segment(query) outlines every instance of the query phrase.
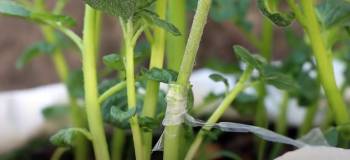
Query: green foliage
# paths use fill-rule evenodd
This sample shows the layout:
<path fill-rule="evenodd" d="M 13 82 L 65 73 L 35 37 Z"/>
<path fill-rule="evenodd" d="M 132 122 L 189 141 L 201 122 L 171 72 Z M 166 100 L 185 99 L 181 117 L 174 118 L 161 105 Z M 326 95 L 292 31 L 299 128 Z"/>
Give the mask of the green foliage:
<path fill-rule="evenodd" d="M 333 146 L 337 146 L 339 137 L 339 134 L 336 128 L 334 127 L 330 127 L 332 128 L 327 129 L 324 134 L 325 137 L 329 145 Z"/>
<path fill-rule="evenodd" d="M 177 77 L 177 72 L 167 69 L 151 68 L 153 69 L 148 70 L 143 72 L 143 76 L 147 79 L 156 81 L 164 83 L 170 83 L 176 81 Z"/>
<path fill-rule="evenodd" d="M 153 12 L 149 10 L 145 10 L 142 14 L 143 18 L 147 20 L 148 23 L 156 25 L 156 26 L 161 28 L 175 36 L 180 36 L 181 34 L 179 30 L 172 24 L 164 20 L 160 19 L 158 15 Z"/>
<path fill-rule="evenodd" d="M 139 23 L 143 23 L 145 21 L 152 25 L 154 25 L 164 29 L 165 30 L 174 35 L 177 36 L 182 35 L 179 31 L 175 26 L 170 23 L 169 23 L 164 20 L 160 19 L 158 15 L 154 12 L 150 10 L 149 9 L 155 1 L 156 0 L 102 0 L 98 1 L 94 0 L 85 0 L 85 2 L 93 8 L 104 11 L 105 12 L 111 15 L 121 17 L 125 22 L 132 19 L 135 24 Z"/>
<path fill-rule="evenodd" d="M 136 108 L 129 109 L 126 111 L 123 110 L 115 106 L 112 106 L 110 111 L 110 115 L 112 119 L 115 123 L 119 123 L 119 124 L 127 122 L 130 118 L 136 114 Z"/>
<path fill-rule="evenodd" d="M 32 13 L 23 6 L 11 0 L 1 0 L 0 3 L 0 13 L 6 15 L 12 16 L 16 16 L 24 18 L 29 18 L 31 14 Z"/>
<path fill-rule="evenodd" d="M 318 6 L 318 15 L 321 22 L 323 26 L 327 29 L 334 27 L 342 27 L 349 26 L 350 14 L 349 15 L 350 9 L 350 4 L 348 1 L 344 0 L 322 0 L 320 4 Z"/>
<path fill-rule="evenodd" d="M 83 74 L 82 70 L 77 70 L 75 71 L 71 71 L 69 74 L 67 79 L 65 83 L 66 83 L 68 90 L 70 95 L 76 97 L 84 97 L 84 85 Z"/>
<path fill-rule="evenodd" d="M 89 140 L 93 139 L 92 138 L 91 134 L 85 129 L 79 128 L 69 128 L 67 129 L 63 129 L 59 131 L 54 135 L 50 138 L 51 143 L 57 146 L 62 147 L 70 147 L 74 146 L 76 140 L 78 136 L 82 136 Z"/>
<path fill-rule="evenodd" d="M 40 56 L 43 55 L 48 54 L 52 54 L 55 49 L 55 47 L 47 42 L 43 41 L 41 42 L 39 42 L 35 43 L 26 49 L 22 55 L 17 59 L 16 64 L 16 68 L 21 69 L 27 64 L 35 58 Z"/>
<path fill-rule="evenodd" d="M 229 87 L 229 84 L 227 79 L 220 74 L 213 73 L 215 74 L 212 74 L 208 77 L 211 79 L 216 82 L 220 82 L 224 83 L 224 84 L 228 90 Z"/>
<path fill-rule="evenodd" d="M 0 14 L 11 16 L 14 16 L 26 19 L 34 22 L 47 24 L 52 25 L 56 25 L 60 26 L 71 27 L 75 25 L 75 20 L 72 18 L 68 16 L 61 15 L 57 15 L 45 12 L 39 12 L 31 10 L 11 0 L 0 0 Z"/>
<path fill-rule="evenodd" d="M 256 56 L 258 55 L 254 55 L 251 53 L 246 49 L 240 46 L 234 46 L 233 48 L 236 55 L 244 62 L 248 65 L 250 65 L 259 70 L 260 71 L 262 71 L 265 64 L 264 64 L 265 62 L 261 59 L 263 58 Z"/>
<path fill-rule="evenodd" d="M 286 74 L 282 74 L 282 73 L 275 70 L 271 67 L 268 66 L 264 68 L 263 76 L 263 80 L 268 84 L 272 85 L 279 89 L 283 90 L 292 91 L 296 90 L 299 86 L 298 85 L 290 75 Z"/>
<path fill-rule="evenodd" d="M 49 106 L 43 109 L 42 111 L 42 115 L 43 115 L 45 119 L 49 120 L 51 119 L 55 120 L 57 119 L 61 119 L 68 116 L 70 111 L 68 106 L 52 105 L 54 106 Z"/>
<path fill-rule="evenodd" d="M 124 64 L 122 56 L 120 54 L 112 53 L 113 54 L 109 54 L 103 57 L 103 61 L 105 65 L 109 68 L 111 68 L 117 70 L 124 70 Z"/>
<path fill-rule="evenodd" d="M 258 7 L 262 14 L 265 16 L 275 24 L 278 26 L 285 27 L 289 26 L 291 24 L 295 17 L 294 13 L 291 12 L 287 13 L 271 12 L 269 9 L 269 7 L 267 1 L 269 0 L 257 0 Z"/>

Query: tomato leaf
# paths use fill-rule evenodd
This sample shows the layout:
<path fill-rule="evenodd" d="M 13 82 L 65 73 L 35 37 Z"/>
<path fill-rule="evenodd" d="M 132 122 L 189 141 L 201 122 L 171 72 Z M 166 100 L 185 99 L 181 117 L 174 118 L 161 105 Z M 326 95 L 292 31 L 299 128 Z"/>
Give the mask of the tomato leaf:
<path fill-rule="evenodd" d="M 175 36 L 180 36 L 181 34 L 177 27 L 170 23 L 164 20 L 160 19 L 158 15 L 155 13 L 149 10 L 143 10 L 143 12 L 141 12 L 141 14 L 145 20 L 149 23 L 161 28 Z"/>
<path fill-rule="evenodd" d="M 225 87 L 228 88 L 229 88 L 229 85 L 228 81 L 225 77 L 220 74 L 215 73 L 210 75 L 209 74 L 209 78 L 216 82 L 220 82 L 224 83 Z"/>
<path fill-rule="evenodd" d="M 348 1 L 342 0 L 323 0 L 318 6 L 318 15 L 321 22 L 326 29 L 337 26 L 342 26 L 340 27 L 346 26 L 350 26 L 350 4 Z"/>
<path fill-rule="evenodd" d="M 11 0 L 0 0 L 0 14 L 2 14 L 10 16 L 15 16 L 25 18 L 29 18 L 31 14 L 32 13 L 23 6 Z"/>

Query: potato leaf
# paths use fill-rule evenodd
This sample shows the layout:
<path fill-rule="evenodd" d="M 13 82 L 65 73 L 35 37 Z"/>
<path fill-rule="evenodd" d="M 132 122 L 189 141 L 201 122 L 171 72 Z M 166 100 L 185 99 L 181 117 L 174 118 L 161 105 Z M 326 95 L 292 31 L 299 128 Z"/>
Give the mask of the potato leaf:
<path fill-rule="evenodd" d="M 143 12 L 141 12 L 141 14 L 149 23 L 161 28 L 175 36 L 180 36 L 181 34 L 179 30 L 172 24 L 164 20 L 160 19 L 158 15 L 155 13 L 149 10 L 143 10 Z"/>
<path fill-rule="evenodd" d="M 240 46 L 237 45 L 233 47 L 234 49 L 235 54 L 244 62 L 248 65 L 250 65 L 259 70 L 260 71 L 262 71 L 264 66 L 264 63 L 261 57 L 255 56 L 246 49 Z"/>
<path fill-rule="evenodd" d="M 123 18 L 125 20 L 127 20 L 133 17 L 137 10 L 137 1 L 140 1 L 138 0 L 85 0 L 86 3 L 90 6 L 95 9 L 100 10 L 114 16 L 119 16 Z"/>
<path fill-rule="evenodd" d="M 126 111 L 124 111 L 118 107 L 114 106 L 113 106 L 110 111 L 111 117 L 113 120 L 114 121 L 118 123 L 123 123 L 129 120 L 130 118 L 136 114 L 136 108 L 129 109 Z"/>
<path fill-rule="evenodd" d="M 79 128 L 70 128 L 66 129 L 63 129 L 59 131 L 54 135 L 50 138 L 51 143 L 57 146 L 62 147 L 70 147 L 74 146 L 74 140 L 75 140 L 80 136 L 87 138 L 89 140 L 93 139 L 90 133 L 90 132 L 85 129 Z"/>
<path fill-rule="evenodd" d="M 279 89 L 283 90 L 294 91 L 299 88 L 298 84 L 295 82 L 293 78 L 289 75 L 284 74 L 276 71 L 267 66 L 268 67 L 265 67 L 263 72 L 262 74 L 262 78 L 266 83 L 274 86 Z"/>
<path fill-rule="evenodd" d="M 29 18 L 31 14 L 32 13 L 23 6 L 11 0 L 0 0 L 0 14 L 2 14 L 10 16 L 16 16 L 24 18 Z"/>
<path fill-rule="evenodd" d="M 68 91 L 71 96 L 78 97 L 84 97 L 84 85 L 83 74 L 82 70 L 78 70 L 74 71 L 71 71 L 69 74 L 67 79 L 65 83 L 66 83 L 68 90 Z"/>
<path fill-rule="evenodd" d="M 54 106 L 49 106 L 43 109 L 42 111 L 42 115 L 43 115 L 45 119 L 49 120 L 52 119 L 56 120 L 56 119 L 58 120 L 63 118 L 61 117 L 65 117 L 69 115 L 70 109 L 69 111 L 69 106 L 53 105 Z"/>
<path fill-rule="evenodd" d="M 285 27 L 289 26 L 293 20 L 294 20 L 295 16 L 293 12 L 285 13 L 274 12 L 270 12 L 266 4 L 265 0 L 257 0 L 258 7 L 262 14 L 272 21 L 272 22 L 278 26 Z"/>
<path fill-rule="evenodd" d="M 111 68 L 117 70 L 124 70 L 124 65 L 122 56 L 119 54 L 112 53 L 112 54 L 107 55 L 103 57 L 103 61 L 105 65 L 109 68 Z"/>
<path fill-rule="evenodd" d="M 152 68 L 152 69 L 145 71 L 143 74 L 144 77 L 150 80 L 158 81 L 159 82 L 168 83 L 176 81 L 177 77 L 177 72 L 167 69 Z"/>
<path fill-rule="evenodd" d="M 228 80 L 220 74 L 213 73 L 215 74 L 212 74 L 208 77 L 211 79 L 216 82 L 220 82 L 224 83 L 225 87 L 228 88 L 229 86 Z"/>
<path fill-rule="evenodd" d="M 138 119 L 139 119 L 139 123 L 143 130 L 146 131 L 150 131 L 154 129 L 158 129 L 157 128 L 162 125 L 160 125 L 161 119 L 158 119 L 145 116 L 139 116 Z"/>
<path fill-rule="evenodd" d="M 21 69 L 27 64 L 35 58 L 40 56 L 43 55 L 48 54 L 46 55 L 52 54 L 55 48 L 55 47 L 47 42 L 43 41 L 41 42 L 39 42 L 35 43 L 26 49 L 22 55 L 17 59 L 16 64 L 16 68 Z"/>
<path fill-rule="evenodd" d="M 342 27 L 346 25 L 346 26 L 350 26 L 349 22 L 350 20 L 350 4 L 348 1 L 344 0 L 323 0 L 318 6 L 318 15 L 320 19 L 321 22 L 326 29 L 337 26 L 341 26 Z"/>

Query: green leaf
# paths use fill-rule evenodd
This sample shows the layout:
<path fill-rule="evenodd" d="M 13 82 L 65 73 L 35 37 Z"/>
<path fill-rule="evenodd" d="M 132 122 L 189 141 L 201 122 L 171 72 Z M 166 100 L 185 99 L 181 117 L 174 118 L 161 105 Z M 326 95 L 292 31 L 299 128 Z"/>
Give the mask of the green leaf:
<path fill-rule="evenodd" d="M 210 15 L 213 20 L 218 22 L 222 22 L 227 20 L 236 19 L 238 20 L 236 21 L 242 21 L 246 16 L 247 11 L 251 3 L 251 0 L 216 0 L 212 2 L 212 6 L 210 11 Z"/>
<path fill-rule="evenodd" d="M 119 16 L 123 18 L 125 20 L 127 20 L 133 17 L 135 14 L 137 10 L 137 0 L 85 0 L 86 3 L 93 8 L 103 11 L 111 15 L 115 16 Z"/>
<path fill-rule="evenodd" d="M 194 106 L 194 96 L 192 86 L 191 86 L 188 91 L 187 96 L 187 108 L 185 108 L 189 111 L 191 111 Z"/>
<path fill-rule="evenodd" d="M 339 134 L 342 138 L 346 140 L 350 140 L 350 123 L 346 123 L 348 124 L 338 125 L 336 128 L 336 129 L 339 133 Z"/>
<path fill-rule="evenodd" d="M 19 4 L 12 0 L 0 0 L 0 14 L 8 15 L 11 16 L 15 16 L 25 18 L 29 18 L 31 14 L 32 13 L 23 6 Z"/>
<path fill-rule="evenodd" d="M 319 18 L 321 22 L 326 29 L 328 29 L 332 27 L 339 26 L 343 27 L 344 26 L 350 26 L 349 22 L 350 20 L 350 4 L 348 1 L 344 0 L 322 0 L 320 4 L 318 5 L 317 9 Z"/>
<path fill-rule="evenodd" d="M 149 117 L 143 116 L 139 116 L 138 118 L 140 126 L 141 126 L 144 131 L 153 131 L 151 130 L 156 129 L 160 127 L 160 124 L 161 120 Z"/>
<path fill-rule="evenodd" d="M 337 146 L 339 137 L 339 134 L 336 128 L 334 127 L 330 127 L 332 128 L 327 129 L 324 134 L 325 139 L 326 139 L 329 145 L 333 146 Z"/>
<path fill-rule="evenodd" d="M 20 69 L 22 68 L 31 61 L 35 58 L 45 54 L 52 54 L 55 48 L 54 46 L 48 43 L 43 41 L 44 42 L 38 42 L 32 45 L 24 51 L 24 53 L 17 59 L 16 64 L 16 68 Z"/>
<path fill-rule="evenodd" d="M 88 139 L 89 140 L 93 139 L 92 138 L 91 134 L 86 129 L 78 128 L 69 128 L 67 129 L 63 129 L 59 131 L 54 135 L 50 138 L 51 143 L 57 146 L 62 147 L 71 147 L 75 145 L 75 140 L 78 138 L 76 137 L 82 136 Z"/>
<path fill-rule="evenodd" d="M 124 68 L 123 57 L 119 54 L 118 54 L 112 53 L 114 54 L 110 54 L 103 57 L 103 61 L 106 66 L 113 69 L 118 70 L 124 70 Z"/>
<path fill-rule="evenodd" d="M 72 17 L 64 15 L 56 15 L 49 13 L 38 13 L 34 12 L 31 14 L 31 18 L 35 21 L 37 21 L 43 23 L 48 23 L 48 24 L 52 23 L 56 23 L 58 25 L 68 27 L 72 27 L 76 25 L 76 22 Z"/>
<path fill-rule="evenodd" d="M 237 45 L 233 47 L 234 49 L 235 54 L 243 61 L 248 65 L 250 65 L 259 70 L 259 71 L 263 70 L 264 64 L 264 63 L 261 57 L 259 57 L 256 55 L 254 55 L 251 53 L 246 49 L 240 46 Z"/>
<path fill-rule="evenodd" d="M 289 26 L 294 19 L 295 17 L 294 13 L 290 12 L 288 13 L 270 12 L 265 2 L 269 0 L 257 0 L 258 7 L 262 14 L 272 21 L 272 22 L 278 26 L 285 27 Z"/>
<path fill-rule="evenodd" d="M 216 73 L 212 74 L 208 77 L 211 79 L 216 82 L 220 82 L 224 83 L 224 84 L 228 90 L 229 87 L 229 84 L 227 79 L 221 75 Z"/>
<path fill-rule="evenodd" d="M 178 74 L 174 71 L 167 69 L 166 69 L 153 68 L 149 70 L 144 72 L 143 74 L 147 79 L 157 81 L 159 82 L 168 83 L 176 81 L 177 77 Z"/>
<path fill-rule="evenodd" d="M 115 122 L 122 123 L 129 120 L 130 118 L 136 114 L 136 108 L 129 109 L 126 111 L 124 111 L 118 107 L 113 106 L 110 111 L 111 117 Z"/>
<path fill-rule="evenodd" d="M 269 67 L 265 67 L 264 71 L 262 75 L 263 80 L 268 84 L 272 85 L 279 89 L 283 90 L 294 91 L 299 88 L 298 84 L 296 83 L 290 75 L 283 74 L 279 72 L 277 72 L 273 69 Z"/>
<path fill-rule="evenodd" d="M 53 105 L 54 106 L 49 106 L 44 108 L 42 111 L 42 115 L 43 115 L 45 119 L 49 120 L 52 119 L 56 120 L 56 119 L 58 120 L 64 118 L 62 117 L 67 117 L 69 114 L 70 113 L 69 106 L 65 106 Z"/>
<path fill-rule="evenodd" d="M 84 97 L 84 85 L 83 74 L 82 70 L 75 70 L 77 71 L 72 71 L 70 72 L 66 81 L 66 84 L 70 95 L 76 97 Z"/>
<path fill-rule="evenodd" d="M 149 10 L 144 10 L 142 13 L 143 18 L 144 18 L 150 23 L 156 25 L 156 26 L 161 28 L 175 36 L 181 36 L 181 32 L 177 29 L 177 27 L 170 23 L 164 20 L 160 19 L 158 15 L 155 13 Z"/>

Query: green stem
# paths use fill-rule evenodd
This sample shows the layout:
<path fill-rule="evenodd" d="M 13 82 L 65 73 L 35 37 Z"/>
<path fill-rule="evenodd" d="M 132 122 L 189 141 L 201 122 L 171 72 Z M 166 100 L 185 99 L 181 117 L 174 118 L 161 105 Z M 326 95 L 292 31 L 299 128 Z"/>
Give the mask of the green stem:
<path fill-rule="evenodd" d="M 289 96 L 288 92 L 285 92 L 283 96 L 282 103 L 280 104 L 280 108 L 278 118 L 276 124 L 276 132 L 282 135 L 286 134 L 287 130 L 287 113 L 288 108 Z M 273 159 L 277 157 L 283 148 L 283 144 L 274 144 L 270 155 L 270 159 Z"/>
<path fill-rule="evenodd" d="M 64 148 L 60 147 L 61 148 L 57 148 L 54 152 L 50 159 L 51 160 L 60 160 L 64 153 L 68 150 L 70 150 L 68 148 Z"/>
<path fill-rule="evenodd" d="M 115 128 L 113 132 L 112 147 L 112 160 L 122 160 L 123 150 L 125 143 L 126 137 L 125 132 L 124 130 L 119 128 Z"/>
<path fill-rule="evenodd" d="M 332 63 L 332 51 L 327 49 L 324 41 L 322 37 L 320 28 L 313 4 L 314 0 L 301 0 L 302 7 L 304 12 L 305 19 L 304 23 L 304 28 L 307 34 L 310 39 L 311 46 L 316 60 L 317 68 L 322 86 L 323 86 L 326 96 L 327 96 L 329 105 L 335 115 L 335 122 L 339 125 L 346 123 L 350 121 L 349 116 L 345 103 L 339 90 L 336 85 L 334 74 L 334 71 Z"/>
<path fill-rule="evenodd" d="M 96 34 L 94 29 L 96 24 L 96 11 L 87 5 L 85 5 L 84 29 L 83 34 L 84 32 L 83 42 L 84 46 L 83 59 L 83 67 L 85 98 L 86 109 L 89 127 L 92 137 L 92 141 L 96 160 L 108 160 L 110 159 L 105 135 L 103 122 L 98 97 L 97 80 L 96 61 L 95 57 L 96 53 L 96 40 L 94 39 Z"/>
<path fill-rule="evenodd" d="M 304 120 L 298 134 L 299 136 L 300 137 L 307 133 L 312 127 L 314 122 L 314 119 L 318 108 L 318 104 L 319 104 L 317 101 L 313 103 L 309 106 L 308 107 L 306 111 L 306 116 L 305 114 Z"/>
<path fill-rule="evenodd" d="M 102 104 L 106 99 L 120 91 L 126 87 L 126 83 L 127 82 L 123 81 L 119 83 L 110 88 L 102 94 L 100 95 L 98 99 L 100 104 Z"/>
<path fill-rule="evenodd" d="M 158 27 L 154 27 L 154 34 L 153 39 L 151 56 L 149 69 L 150 68 L 162 68 L 163 66 L 164 61 L 165 39 L 165 32 L 162 28 Z M 146 93 L 144 99 L 144 104 L 143 108 L 142 115 L 146 117 L 154 118 L 156 113 L 158 96 L 159 88 L 159 82 L 151 80 L 147 81 L 146 89 Z M 144 155 L 145 159 L 151 159 L 152 139 L 153 137 L 152 130 L 148 131 L 143 132 L 144 151 Z M 156 2 L 156 12 L 162 20 L 166 18 L 167 0 L 160 0 Z"/>
<path fill-rule="evenodd" d="M 236 84 L 234 88 L 224 99 L 220 105 L 210 117 L 207 121 L 206 124 L 215 124 L 224 113 L 240 92 L 246 87 L 246 83 L 249 79 L 251 75 L 253 70 L 253 66 L 248 66 L 248 67 L 244 72 L 237 84 Z M 185 160 L 190 160 L 194 159 L 195 155 L 201 144 L 204 138 L 207 131 L 211 130 L 212 126 L 204 126 L 199 132 L 193 142 L 186 156 Z"/>
<path fill-rule="evenodd" d="M 134 47 L 136 42 L 132 40 L 134 36 L 134 31 L 132 19 L 129 19 L 126 24 L 121 19 L 123 31 L 124 33 L 125 45 L 126 67 L 125 65 L 126 70 L 126 74 L 127 92 L 128 105 L 129 109 L 133 109 L 136 108 L 136 90 L 135 85 L 134 64 Z M 133 136 L 134 147 L 137 160 L 141 160 L 144 159 L 143 152 L 142 139 L 141 130 L 139 125 L 137 116 L 133 116 L 129 120 Z"/>
<path fill-rule="evenodd" d="M 61 81 L 62 82 L 66 82 L 68 75 L 69 70 L 68 67 L 67 63 L 60 49 L 56 49 L 53 54 L 52 57 L 56 71 Z M 71 113 L 72 125 L 73 127 L 84 128 L 85 126 L 84 119 L 80 111 L 76 98 L 70 95 L 69 97 L 70 103 L 70 109 Z M 74 149 L 75 154 L 74 155 L 76 160 L 85 160 L 87 157 L 87 141 L 82 137 L 78 137 L 77 144 L 77 145 Z M 48 26 L 43 26 L 41 29 L 47 41 L 52 44 L 57 44 L 56 39 L 53 28 L 52 28 Z"/>
<path fill-rule="evenodd" d="M 207 19 L 209 11 L 211 4 L 212 0 L 200 0 L 195 14 L 192 26 L 187 44 L 185 50 L 183 59 L 181 65 L 179 75 L 176 83 L 184 88 L 187 88 L 189 78 L 192 72 L 195 60 L 199 46 L 200 42 Z M 164 153 L 163 158 L 166 160 L 180 160 L 180 154 L 179 154 L 181 146 L 180 144 L 182 135 L 181 137 L 182 124 L 177 125 L 169 125 L 165 127 L 164 146 Z"/>
<path fill-rule="evenodd" d="M 169 0 L 168 5 L 168 21 L 177 27 L 182 34 L 181 36 L 175 36 L 169 33 L 167 35 L 167 62 L 168 68 L 173 70 L 175 71 L 179 71 L 185 48 L 187 34 L 186 36 L 187 31 L 186 26 L 187 28 L 187 22 L 186 24 L 187 19 L 186 12 L 186 0 Z"/>

